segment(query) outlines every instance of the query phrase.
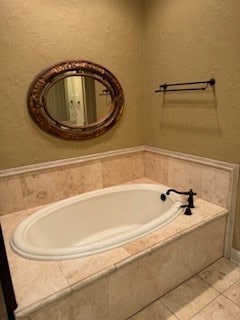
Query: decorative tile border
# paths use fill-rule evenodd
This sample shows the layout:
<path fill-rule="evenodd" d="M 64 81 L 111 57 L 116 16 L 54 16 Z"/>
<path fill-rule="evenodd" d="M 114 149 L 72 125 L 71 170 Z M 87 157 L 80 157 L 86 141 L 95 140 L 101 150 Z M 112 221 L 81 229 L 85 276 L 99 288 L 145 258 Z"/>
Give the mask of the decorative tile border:
<path fill-rule="evenodd" d="M 145 147 L 143 146 L 138 146 L 140 147 L 136 147 L 114 150 L 115 151 L 110 151 L 83 156 L 53 161 L 47 162 L 31 165 L 18 167 L 9 169 L 1 170 L 0 171 L 0 178 L 1 178 L 20 175 L 27 173 L 27 174 L 32 173 L 38 172 L 43 170 L 56 168 L 68 166 L 75 165 L 91 161 L 103 159 L 120 155 L 123 155 L 137 152 L 144 151 Z"/>

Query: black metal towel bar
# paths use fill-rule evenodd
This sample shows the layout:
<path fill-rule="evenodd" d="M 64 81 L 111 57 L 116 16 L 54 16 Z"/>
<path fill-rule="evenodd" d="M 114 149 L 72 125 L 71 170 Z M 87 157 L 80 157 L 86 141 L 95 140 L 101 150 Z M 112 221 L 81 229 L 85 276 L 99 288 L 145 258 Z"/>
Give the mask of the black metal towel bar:
<path fill-rule="evenodd" d="M 154 92 L 161 92 L 178 91 L 193 91 L 202 90 L 202 91 L 206 89 L 210 84 L 211 86 L 215 85 L 215 79 L 211 79 L 207 81 L 193 82 L 180 83 L 166 84 L 166 83 L 159 86 L 159 89 Z M 199 84 L 206 84 L 206 86 L 202 87 L 193 88 L 189 88 L 171 89 L 167 89 L 168 87 L 172 87 L 186 85 L 197 85 Z"/>

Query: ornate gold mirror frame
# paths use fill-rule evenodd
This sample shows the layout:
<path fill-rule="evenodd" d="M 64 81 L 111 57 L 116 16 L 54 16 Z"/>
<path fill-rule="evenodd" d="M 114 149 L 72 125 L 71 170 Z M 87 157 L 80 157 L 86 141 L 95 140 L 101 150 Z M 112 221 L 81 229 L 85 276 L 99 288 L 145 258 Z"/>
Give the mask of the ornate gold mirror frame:
<path fill-rule="evenodd" d="M 36 77 L 29 89 L 28 96 L 28 109 L 33 120 L 41 129 L 57 137 L 70 140 L 84 140 L 96 137 L 104 133 L 112 127 L 119 119 L 123 111 L 124 96 L 122 88 L 119 82 L 112 73 L 100 65 L 87 61 L 66 61 L 53 66 L 42 72 Z M 89 77 L 103 84 L 110 95 L 112 103 L 110 109 L 104 117 L 90 124 L 80 126 L 68 125 L 61 122 L 51 116 L 48 111 L 46 101 L 46 97 L 49 89 L 59 80 L 71 76 Z"/>

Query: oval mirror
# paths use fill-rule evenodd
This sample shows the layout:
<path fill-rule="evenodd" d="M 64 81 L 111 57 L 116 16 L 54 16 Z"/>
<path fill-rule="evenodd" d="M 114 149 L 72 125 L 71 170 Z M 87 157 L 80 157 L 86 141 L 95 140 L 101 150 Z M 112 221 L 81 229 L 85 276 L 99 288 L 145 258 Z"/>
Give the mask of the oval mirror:
<path fill-rule="evenodd" d="M 99 136 L 111 128 L 119 118 L 122 113 L 124 100 L 121 85 L 113 74 L 101 66 L 87 61 L 71 61 L 61 63 L 50 68 L 40 74 L 34 81 L 29 89 L 28 98 L 28 109 L 33 119 L 39 127 L 45 131 L 61 138 L 75 140 L 83 140 Z"/>

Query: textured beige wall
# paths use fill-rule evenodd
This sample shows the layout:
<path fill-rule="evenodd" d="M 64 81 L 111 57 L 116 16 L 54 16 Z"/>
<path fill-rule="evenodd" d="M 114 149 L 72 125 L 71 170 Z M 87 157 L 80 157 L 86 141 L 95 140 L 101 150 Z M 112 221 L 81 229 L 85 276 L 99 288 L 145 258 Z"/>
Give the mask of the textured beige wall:
<path fill-rule="evenodd" d="M 145 144 L 150 145 L 235 163 L 240 164 L 240 18 L 240 1 L 232 0 L 216 0 L 212 1 L 204 0 L 172 0 L 166 1 L 153 0 L 145 2 L 144 65 L 144 91 L 145 95 L 144 106 L 144 118 Z M 215 91 L 192 93 L 155 94 L 154 90 L 162 83 L 166 82 L 170 83 L 207 80 L 214 76 L 216 80 Z M 234 246 L 240 249 L 240 199 L 238 199 L 238 209 L 236 219 L 234 239 Z"/>
<path fill-rule="evenodd" d="M 138 0 L 56 0 L 28 1 L 2 0 L 0 6 L 0 59 L 1 69 L 0 86 L 1 90 L 0 103 L 1 168 L 7 168 L 48 161 L 72 157 L 142 144 L 142 132 L 140 126 L 140 116 L 142 85 L 142 32 L 141 7 Z M 34 78 L 40 71 L 53 64 L 67 59 L 85 59 L 101 64 L 112 72 L 119 79 L 125 94 L 125 110 L 120 120 L 109 132 L 95 139 L 81 142 L 77 141 L 65 141 L 49 135 L 37 127 L 30 118 L 27 110 L 26 99 L 28 88 Z"/>
<path fill-rule="evenodd" d="M 1 66 L 0 89 L 0 105 L 1 169 L 76 156 L 142 144 L 144 131 L 146 144 L 240 164 L 240 110 L 239 106 L 240 94 L 240 2 L 235 0 L 190 0 L 144 0 L 142 9 L 140 0 L 60 0 L 28 1 L 2 0 L 0 6 L 0 60 Z M 37 73 L 52 64 L 67 59 L 85 59 L 101 64 L 114 73 L 122 85 L 125 95 L 125 111 L 117 125 L 105 134 L 95 139 L 82 142 L 73 142 L 61 140 L 46 134 L 33 123 L 28 114 L 26 104 L 26 96 L 29 85 Z M 202 93 L 165 95 L 153 93 L 161 82 L 195 81 L 215 77 L 217 81 L 215 92 L 210 91 Z M 236 219 L 234 242 L 236 248 L 240 249 L 240 201 L 238 198 L 238 212 Z M 144 74 L 144 114 L 141 113 L 142 95 L 142 65 Z M 142 43 L 143 23 L 141 15 L 144 11 L 144 56 L 142 61 Z"/>

